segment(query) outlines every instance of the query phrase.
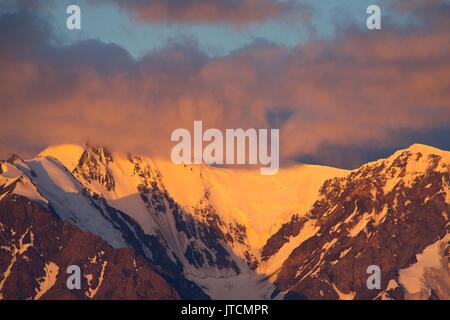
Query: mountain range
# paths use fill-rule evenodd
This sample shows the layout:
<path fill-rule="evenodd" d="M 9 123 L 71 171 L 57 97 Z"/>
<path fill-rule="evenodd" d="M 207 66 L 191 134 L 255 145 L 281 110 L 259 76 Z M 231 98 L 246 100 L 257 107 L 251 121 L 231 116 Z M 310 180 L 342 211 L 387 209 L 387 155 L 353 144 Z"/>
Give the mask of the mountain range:
<path fill-rule="evenodd" d="M 423 145 L 415 144 L 390 156 L 350 170 L 303 164 L 281 169 L 275 176 L 260 176 L 259 170 L 220 168 L 203 165 L 175 165 L 166 160 L 108 151 L 105 147 L 70 145 L 50 146 L 33 159 L 25 160 L 15 154 L 0 164 L 0 299 L 450 299 L 450 242 L 448 217 L 450 212 L 450 152 Z M 71 265 L 79 266 L 82 273 L 81 288 L 71 290 L 66 287 L 67 269 Z M 369 290 L 367 268 L 372 265 L 380 266 L 381 287 Z"/>

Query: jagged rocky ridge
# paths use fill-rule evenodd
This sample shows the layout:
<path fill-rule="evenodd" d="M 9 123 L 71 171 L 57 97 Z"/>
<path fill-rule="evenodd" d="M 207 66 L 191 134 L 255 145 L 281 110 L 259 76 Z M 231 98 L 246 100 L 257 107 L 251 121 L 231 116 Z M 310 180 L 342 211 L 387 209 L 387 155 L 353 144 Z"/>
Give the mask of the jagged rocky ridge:
<path fill-rule="evenodd" d="M 174 196 L 173 186 L 167 187 L 167 180 L 160 168 L 148 158 L 129 155 L 121 159 L 104 149 L 87 146 L 75 151 L 76 156 L 67 158 L 64 150 L 50 150 L 27 162 L 15 156 L 0 165 L 0 204 L 17 195 L 23 196 L 42 207 L 55 218 L 71 223 L 79 229 L 99 236 L 117 250 L 128 246 L 184 298 L 230 297 L 235 298 L 335 299 L 426 298 L 448 298 L 448 264 L 427 278 L 442 277 L 441 286 L 430 280 L 418 296 L 408 292 L 408 284 L 402 284 L 402 271 L 415 266 L 416 257 L 439 240 L 444 244 L 448 233 L 449 191 L 449 162 L 448 153 L 424 146 L 413 146 L 390 157 L 367 165 L 324 182 L 310 208 L 294 211 L 278 224 L 274 224 L 273 230 L 260 246 L 253 245 L 253 225 L 231 217 L 216 205 L 217 191 L 210 186 L 214 182 L 206 169 L 186 168 L 182 175 L 188 175 L 197 170 L 202 181 L 206 181 L 202 194 L 193 205 L 188 206 Z M 379 264 L 383 272 L 382 290 L 368 290 L 365 285 L 366 269 L 369 264 Z M 448 249 L 442 248 L 442 257 L 448 259 Z M 152 298 L 134 293 L 133 298 Z M 188 192 L 192 185 L 179 185 Z M 36 273 L 46 269 L 39 265 Z"/>
<path fill-rule="evenodd" d="M 108 205 L 104 198 L 81 185 L 67 169 L 57 160 L 53 158 L 44 158 L 39 161 L 31 161 L 26 163 L 16 155 L 0 165 L 7 178 L 0 185 L 0 198 L 1 204 L 17 194 L 26 196 L 34 200 L 57 219 L 70 222 L 80 229 L 99 236 L 116 250 L 128 247 L 133 248 L 134 256 L 145 258 L 154 271 L 160 274 L 176 291 L 176 296 L 189 299 L 205 299 L 209 298 L 198 286 L 184 277 L 182 265 L 169 257 L 167 252 L 156 237 L 144 233 L 141 227 L 131 218 L 119 210 Z M 48 175 L 53 171 L 57 172 L 52 181 Z M 9 207 L 7 207 L 4 214 L 8 213 Z M 6 272 L 3 277 L 6 279 Z"/>
<path fill-rule="evenodd" d="M 5 299 L 160 299 L 179 299 L 178 293 L 140 256 L 135 254 L 131 248 L 114 249 L 110 245 L 94 234 L 82 231 L 70 223 L 62 221 L 53 213 L 39 204 L 21 196 L 11 195 L 0 201 L 0 248 L 0 270 L 4 271 L 0 286 L 0 298 Z M 79 290 L 68 290 L 66 284 L 68 276 L 66 270 L 69 265 L 76 265 L 82 268 L 84 277 Z"/>
<path fill-rule="evenodd" d="M 321 197 L 304 219 L 311 219 L 317 228 L 315 234 L 298 246 L 284 263 L 276 281 L 277 287 L 284 292 L 287 298 L 317 299 L 367 299 L 384 298 L 403 299 L 410 295 L 407 283 L 401 286 L 401 270 L 407 268 L 416 262 L 416 255 L 437 241 L 442 240 L 442 270 L 439 271 L 442 278 L 440 283 L 429 283 L 435 289 L 424 293 L 444 299 L 450 299 L 449 248 L 449 234 L 448 215 L 450 211 L 450 179 L 448 158 L 433 154 L 425 154 L 413 148 L 398 153 L 386 160 L 365 165 L 344 178 L 328 180 L 321 189 Z M 369 290 L 366 285 L 367 269 L 371 265 L 378 265 L 382 272 L 381 290 Z M 294 218 L 285 230 L 293 230 L 294 236 L 301 232 L 301 222 Z"/>

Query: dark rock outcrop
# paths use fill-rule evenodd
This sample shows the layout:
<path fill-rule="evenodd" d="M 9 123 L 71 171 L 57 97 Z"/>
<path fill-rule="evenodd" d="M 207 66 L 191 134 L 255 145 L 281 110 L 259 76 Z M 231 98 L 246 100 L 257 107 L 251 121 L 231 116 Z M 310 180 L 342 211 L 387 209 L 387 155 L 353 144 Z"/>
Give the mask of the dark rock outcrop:
<path fill-rule="evenodd" d="M 149 264 L 145 259 L 135 254 L 132 248 L 115 249 L 97 236 L 80 230 L 70 223 L 62 221 L 35 202 L 17 195 L 9 195 L 0 202 L 0 294 L 3 299 L 179 299 L 179 294 Z M 68 289 L 66 283 L 69 276 L 66 271 L 71 264 L 81 268 L 81 289 Z"/>
<path fill-rule="evenodd" d="M 386 289 L 390 280 L 397 280 L 399 270 L 411 266 L 416 260 L 416 255 L 422 252 L 426 247 L 443 238 L 449 233 L 448 218 L 450 211 L 450 205 L 443 190 L 450 184 L 449 164 L 442 161 L 439 156 L 404 151 L 391 161 L 381 161 L 364 166 L 344 178 L 328 180 L 321 189 L 321 198 L 315 204 L 307 218 L 317 220 L 318 232 L 295 249 L 283 265 L 276 282 L 277 287 L 286 293 L 286 297 L 300 297 L 308 299 L 336 299 L 340 298 L 373 299 Z M 368 277 L 367 268 L 373 264 L 381 268 L 381 290 L 368 290 L 366 283 Z M 396 298 L 404 298 L 402 291 L 398 289 L 395 293 Z M 427 166 L 421 172 L 417 171 L 424 162 Z"/>

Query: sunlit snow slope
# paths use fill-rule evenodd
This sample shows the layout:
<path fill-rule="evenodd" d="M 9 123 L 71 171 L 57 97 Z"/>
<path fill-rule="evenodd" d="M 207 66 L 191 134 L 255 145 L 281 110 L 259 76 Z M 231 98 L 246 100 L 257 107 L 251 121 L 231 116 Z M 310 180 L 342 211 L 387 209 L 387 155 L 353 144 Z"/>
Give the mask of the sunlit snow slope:
<path fill-rule="evenodd" d="M 329 268 L 345 270 L 348 266 L 340 263 L 350 256 L 361 257 L 351 249 L 364 238 L 382 234 L 371 229 L 406 227 L 413 222 L 406 220 L 402 226 L 388 220 L 398 212 L 402 220 L 407 212 L 412 217 L 418 215 L 418 194 L 405 199 L 405 192 L 420 192 L 425 198 L 421 204 L 427 210 L 431 202 L 444 200 L 437 204 L 440 208 L 450 203 L 448 168 L 450 161 L 449 152 L 421 145 L 414 145 L 407 149 L 398 151 L 388 158 L 369 163 L 354 171 L 311 165 L 300 165 L 281 169 L 275 176 L 263 176 L 255 169 L 218 168 L 200 165 L 176 165 L 166 160 L 109 152 L 106 148 L 72 145 L 61 145 L 48 147 L 34 159 L 24 161 L 16 156 L 5 162 L 0 162 L 0 201 L 10 192 L 25 196 L 48 207 L 63 219 L 74 224 L 82 230 L 94 233 L 116 248 L 130 246 L 153 263 L 172 274 L 172 284 L 182 282 L 178 290 L 192 290 L 191 280 L 212 298 L 266 299 L 304 290 L 304 282 L 296 280 L 298 275 L 309 281 L 321 272 L 328 274 Z M 403 282 L 411 297 L 417 294 L 408 275 L 417 273 L 423 263 L 410 270 L 405 262 L 400 279 L 393 279 L 388 287 L 396 288 Z M 344 288 L 342 283 L 331 283 L 330 298 L 358 295 Z M 427 233 L 427 247 L 435 235 Z M 174 280 L 173 274 L 182 274 L 182 279 Z M 283 294 L 277 295 L 276 287 L 283 290 Z M 428 257 L 433 248 L 423 253 Z M 318 287 L 315 293 L 326 291 Z"/>
<path fill-rule="evenodd" d="M 293 214 L 303 215 L 309 210 L 318 196 L 320 187 L 327 179 L 347 175 L 347 171 L 323 166 L 303 165 L 282 169 L 275 176 L 262 176 L 257 169 L 252 170 L 180 165 L 174 165 L 169 161 L 109 152 L 101 148 L 80 147 L 74 144 L 48 147 L 37 158 L 42 163 L 56 157 L 91 193 L 100 195 L 111 206 L 124 212 L 137 221 L 146 233 L 158 237 L 174 260 L 178 260 L 183 264 L 186 275 L 202 285 L 213 297 L 224 297 L 236 290 L 236 285 L 221 283 L 227 281 L 242 282 L 242 277 L 248 277 L 250 282 L 263 282 L 263 293 L 252 292 L 255 298 L 267 297 L 272 289 L 264 280 L 265 276 L 258 276 L 254 271 L 260 263 L 260 252 L 269 237 L 285 222 L 290 220 Z M 189 216 L 191 220 L 180 223 L 179 210 L 183 221 Z M 172 200 L 178 207 L 171 206 Z M 234 276 L 242 274 L 240 279 Z M 224 286 L 230 288 L 224 292 Z"/>

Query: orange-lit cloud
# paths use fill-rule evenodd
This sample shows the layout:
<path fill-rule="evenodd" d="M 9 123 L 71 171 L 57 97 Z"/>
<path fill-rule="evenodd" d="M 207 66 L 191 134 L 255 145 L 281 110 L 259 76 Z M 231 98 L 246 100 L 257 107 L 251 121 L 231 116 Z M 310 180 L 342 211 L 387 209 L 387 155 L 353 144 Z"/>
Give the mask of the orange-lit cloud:
<path fill-rule="evenodd" d="M 7 43 L 0 43 L 0 144 L 1 159 L 13 151 L 28 155 L 48 144 L 89 141 L 108 145 L 120 150 L 170 157 L 170 132 L 179 127 L 191 128 L 194 120 L 203 120 L 205 127 L 230 128 L 263 128 L 275 123 L 281 126 L 281 154 L 284 162 L 319 152 L 324 145 L 389 147 L 398 143 L 397 132 L 411 132 L 448 126 L 450 122 L 450 54 L 449 31 L 439 25 L 428 25 L 426 29 L 408 33 L 395 29 L 369 33 L 350 30 L 336 40 L 316 41 L 291 49 L 259 42 L 221 58 L 210 58 L 201 52 L 194 41 L 172 44 L 137 61 L 130 58 L 123 48 L 94 41 L 83 42 L 69 47 L 53 47 L 49 41 L 32 42 L 12 36 L 28 21 L 27 35 L 33 40 L 35 32 L 48 33 L 36 30 L 29 15 L 4 16 L 0 21 L 3 32 L 12 34 Z M 270 118 L 281 114 L 277 122 Z"/>
<path fill-rule="evenodd" d="M 293 5 L 289 2 L 283 2 L 271 0 L 210 0 L 206 1 L 202 0 L 153 0 L 149 1 L 133 0 L 129 1 L 115 0 L 119 5 L 133 13 L 141 22 L 162 22 L 193 23 L 231 23 L 241 25 L 257 22 L 279 17 L 287 14 L 291 12 Z"/>

